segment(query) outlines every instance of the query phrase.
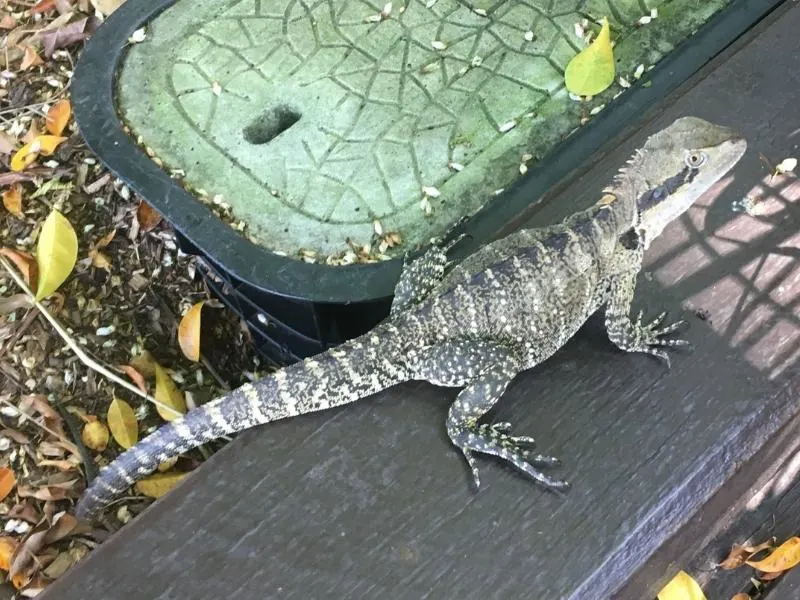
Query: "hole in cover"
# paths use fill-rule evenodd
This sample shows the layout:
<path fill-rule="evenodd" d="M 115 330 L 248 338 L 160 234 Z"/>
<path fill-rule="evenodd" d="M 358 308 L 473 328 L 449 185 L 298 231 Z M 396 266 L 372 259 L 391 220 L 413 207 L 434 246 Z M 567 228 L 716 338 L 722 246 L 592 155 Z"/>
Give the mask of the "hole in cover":
<path fill-rule="evenodd" d="M 301 116 L 299 112 L 288 106 L 284 105 L 270 109 L 261 115 L 243 129 L 243 135 L 246 141 L 252 144 L 259 145 L 268 143 L 298 122 Z"/>

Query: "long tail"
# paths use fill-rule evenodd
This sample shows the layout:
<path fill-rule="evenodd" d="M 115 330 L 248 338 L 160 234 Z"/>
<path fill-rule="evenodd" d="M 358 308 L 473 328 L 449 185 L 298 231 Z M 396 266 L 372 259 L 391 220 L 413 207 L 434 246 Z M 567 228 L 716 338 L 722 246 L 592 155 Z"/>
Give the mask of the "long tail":
<path fill-rule="evenodd" d="M 164 426 L 126 451 L 100 473 L 83 494 L 78 503 L 76 513 L 80 518 L 91 519 L 97 516 L 107 504 L 126 490 L 138 479 L 152 472 L 163 462 L 219 437 L 284 418 L 345 405 L 409 379 L 404 367 L 403 352 L 395 340 L 399 339 L 394 326 L 387 324 L 324 353 L 285 368 L 252 384 L 246 384 L 226 395 L 195 409 Z"/>

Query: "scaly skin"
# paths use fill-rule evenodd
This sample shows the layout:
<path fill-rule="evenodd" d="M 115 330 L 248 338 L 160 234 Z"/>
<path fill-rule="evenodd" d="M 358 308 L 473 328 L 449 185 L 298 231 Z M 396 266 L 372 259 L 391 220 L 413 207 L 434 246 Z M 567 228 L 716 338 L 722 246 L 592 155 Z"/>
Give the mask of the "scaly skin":
<path fill-rule="evenodd" d="M 665 349 L 686 343 L 682 340 L 665 338 L 681 324 L 662 326 L 663 314 L 648 324 L 630 317 L 635 285 L 644 251 L 655 237 L 736 164 L 746 149 L 746 143 L 730 130 L 688 116 L 648 139 L 595 205 L 552 227 L 522 230 L 486 246 L 449 270 L 445 249 L 433 247 L 403 271 L 389 319 L 365 335 L 236 390 L 173 421 L 122 454 L 93 481 L 80 500 L 76 512 L 87 519 L 96 516 L 108 502 L 162 462 L 210 440 L 273 421 L 350 403 L 406 380 L 419 379 L 439 385 L 463 388 L 449 410 L 446 426 L 451 442 L 462 451 L 479 483 L 475 453 L 492 454 L 508 462 L 547 488 L 564 489 L 567 483 L 550 477 L 539 469 L 557 464 L 555 458 L 533 452 L 533 438 L 513 435 L 509 423 L 482 424 L 481 419 L 494 406 L 516 374 L 542 362 L 563 346 L 595 311 L 605 306 L 608 337 L 623 351 L 647 353 L 669 361 Z"/>

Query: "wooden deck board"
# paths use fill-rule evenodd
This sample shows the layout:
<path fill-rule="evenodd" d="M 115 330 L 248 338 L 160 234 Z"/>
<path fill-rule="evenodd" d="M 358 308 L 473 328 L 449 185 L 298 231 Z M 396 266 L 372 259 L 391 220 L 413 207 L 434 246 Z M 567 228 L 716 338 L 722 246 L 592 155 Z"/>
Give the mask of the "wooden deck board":
<path fill-rule="evenodd" d="M 243 435 L 42 595 L 43 599 L 123 598 L 391 598 L 606 598 L 621 587 L 778 429 L 795 417 L 800 404 L 798 296 L 800 289 L 798 195 L 797 181 L 770 179 L 758 153 L 776 161 L 796 153 L 800 138 L 800 55 L 795 38 L 800 26 L 800 7 L 793 7 L 669 106 L 531 215 L 535 223 L 547 223 L 592 201 L 613 172 L 646 135 L 680 115 L 693 114 L 737 127 L 749 140 L 751 150 L 735 173 L 654 244 L 638 299 L 652 311 L 684 305 L 695 353 L 675 355 L 670 373 L 650 358 L 617 353 L 605 338 L 597 318 L 545 365 L 517 377 L 494 416 L 512 421 L 519 432 L 535 434 L 542 450 L 560 455 L 573 488 L 565 497 L 543 492 L 507 468 L 481 459 L 483 488 L 473 495 L 462 459 L 449 445 L 442 425 L 454 392 L 419 383 L 402 385 L 351 407 L 274 424 Z M 734 212 L 731 204 L 757 188 L 766 190 L 760 217 Z M 635 592 L 649 591 L 674 568 L 665 555 Z"/>

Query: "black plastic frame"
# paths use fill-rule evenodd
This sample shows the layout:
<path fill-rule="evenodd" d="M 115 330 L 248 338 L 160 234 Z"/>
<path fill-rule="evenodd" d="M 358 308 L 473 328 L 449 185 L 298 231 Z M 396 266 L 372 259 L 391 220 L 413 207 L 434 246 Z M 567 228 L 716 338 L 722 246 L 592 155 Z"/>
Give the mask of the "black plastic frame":
<path fill-rule="evenodd" d="M 124 130 L 116 111 L 116 74 L 132 33 L 173 4 L 177 0 L 129 0 L 115 11 L 90 39 L 79 60 L 72 83 L 71 94 L 76 121 L 88 146 L 113 172 L 164 216 L 183 237 L 213 262 L 216 268 L 245 283 L 272 294 L 314 303 L 370 303 L 391 298 L 402 264 L 400 259 L 365 265 L 333 266 L 306 263 L 292 258 L 279 256 L 250 242 L 214 215 L 150 159 Z M 624 127 L 636 123 L 647 109 L 661 100 L 784 0 L 733 0 L 730 4 L 656 65 L 648 75 L 649 87 L 638 85 L 620 96 L 613 104 L 553 150 L 501 196 L 489 201 L 483 209 L 452 232 L 453 236 L 464 234 L 454 252 L 463 256 L 488 241 L 510 221 L 525 211 L 551 187 L 587 159 L 606 141 L 614 137 Z"/>

